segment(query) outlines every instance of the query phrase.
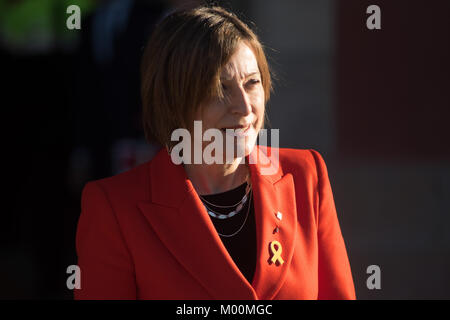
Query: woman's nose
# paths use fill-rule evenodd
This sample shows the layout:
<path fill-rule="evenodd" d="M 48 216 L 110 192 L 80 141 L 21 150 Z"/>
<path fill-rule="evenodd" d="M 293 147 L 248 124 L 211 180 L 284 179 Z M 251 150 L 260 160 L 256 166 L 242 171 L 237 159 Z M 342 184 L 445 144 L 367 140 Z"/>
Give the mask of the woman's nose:
<path fill-rule="evenodd" d="M 249 115 L 252 111 L 252 107 L 250 99 L 248 94 L 243 87 L 239 87 L 239 89 L 236 89 L 230 102 L 230 108 L 232 113 L 240 114 L 244 116 Z"/>

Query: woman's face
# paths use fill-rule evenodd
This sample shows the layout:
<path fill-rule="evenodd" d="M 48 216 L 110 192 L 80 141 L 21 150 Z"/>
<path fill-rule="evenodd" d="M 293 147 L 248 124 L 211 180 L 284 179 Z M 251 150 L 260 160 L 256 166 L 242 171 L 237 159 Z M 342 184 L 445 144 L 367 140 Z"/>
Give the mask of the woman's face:
<path fill-rule="evenodd" d="M 219 129 L 222 133 L 223 141 L 223 156 L 225 156 L 226 149 L 227 135 L 229 137 L 228 141 L 234 141 L 234 154 L 247 156 L 252 150 L 255 145 L 258 133 L 262 126 L 264 118 L 265 100 L 264 90 L 262 84 L 259 70 L 257 60 L 251 48 L 243 42 L 240 42 L 235 52 L 221 72 L 220 78 L 224 95 L 224 99 L 215 98 L 202 105 L 195 119 L 202 121 L 202 131 L 204 132 L 211 128 Z M 206 146 L 212 142 L 203 142 L 203 150 Z M 230 159 L 229 154 L 226 154 L 226 159 Z M 234 136 L 229 135 L 233 132 Z M 235 129 L 232 131 L 227 129 Z"/>

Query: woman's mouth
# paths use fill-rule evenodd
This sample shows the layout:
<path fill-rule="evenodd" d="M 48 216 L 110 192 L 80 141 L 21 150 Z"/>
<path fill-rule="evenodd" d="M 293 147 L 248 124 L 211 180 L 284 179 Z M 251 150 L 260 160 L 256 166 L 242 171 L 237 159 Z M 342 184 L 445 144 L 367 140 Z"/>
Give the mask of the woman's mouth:
<path fill-rule="evenodd" d="M 233 135 L 238 136 L 245 136 L 249 134 L 250 132 L 250 128 L 253 126 L 250 124 L 246 124 L 248 125 L 241 125 L 230 127 L 223 128 L 220 130 L 224 132 L 224 133 Z"/>

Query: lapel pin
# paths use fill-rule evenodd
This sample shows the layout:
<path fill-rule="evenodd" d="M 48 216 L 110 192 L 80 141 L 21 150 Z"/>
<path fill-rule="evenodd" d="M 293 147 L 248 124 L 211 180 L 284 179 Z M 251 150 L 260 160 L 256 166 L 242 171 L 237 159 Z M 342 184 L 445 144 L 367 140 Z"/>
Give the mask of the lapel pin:
<path fill-rule="evenodd" d="M 278 241 L 274 240 L 275 241 L 270 242 L 270 248 L 272 255 L 272 257 L 270 261 L 273 263 L 275 263 L 278 261 L 280 265 L 284 263 L 284 261 L 281 256 L 282 251 L 282 247 L 280 243 Z"/>
<path fill-rule="evenodd" d="M 281 222 L 282 218 L 282 213 L 278 211 L 276 214 L 276 216 Z"/>

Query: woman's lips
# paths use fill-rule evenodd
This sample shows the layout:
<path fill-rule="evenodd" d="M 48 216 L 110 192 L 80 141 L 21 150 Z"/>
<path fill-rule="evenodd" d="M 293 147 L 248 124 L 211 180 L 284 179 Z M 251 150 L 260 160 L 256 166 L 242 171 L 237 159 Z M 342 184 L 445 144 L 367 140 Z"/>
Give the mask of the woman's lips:
<path fill-rule="evenodd" d="M 239 126 L 223 128 L 221 130 L 225 132 L 227 134 L 235 136 L 247 136 L 251 131 L 252 126 L 253 125 L 249 124 L 246 126 Z M 226 129 L 231 129 L 229 130 Z"/>

